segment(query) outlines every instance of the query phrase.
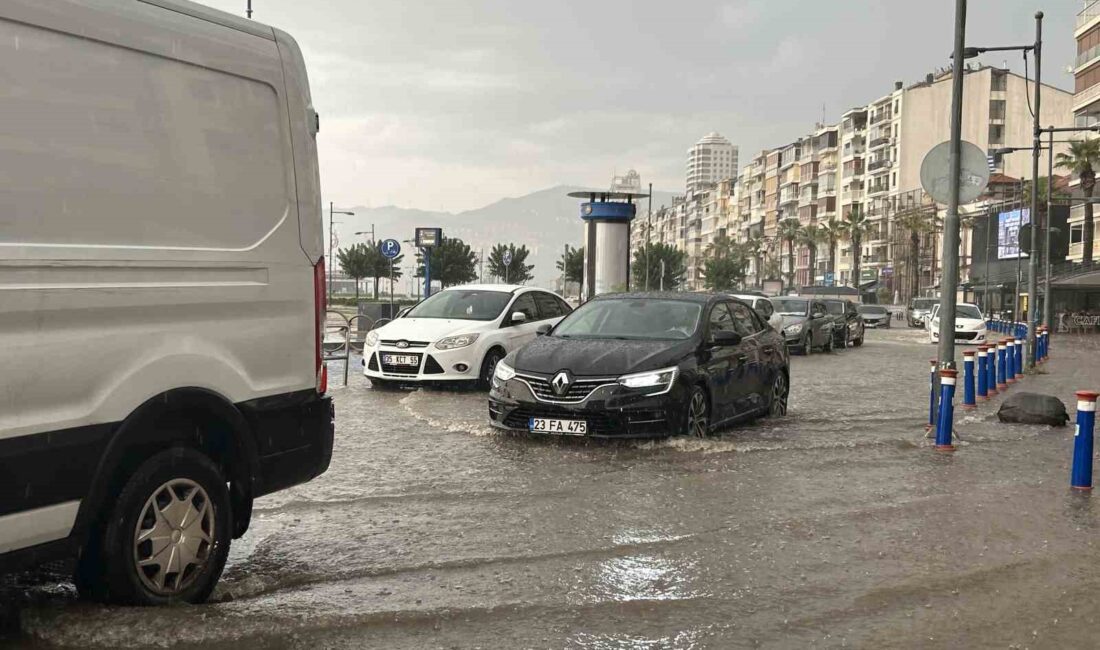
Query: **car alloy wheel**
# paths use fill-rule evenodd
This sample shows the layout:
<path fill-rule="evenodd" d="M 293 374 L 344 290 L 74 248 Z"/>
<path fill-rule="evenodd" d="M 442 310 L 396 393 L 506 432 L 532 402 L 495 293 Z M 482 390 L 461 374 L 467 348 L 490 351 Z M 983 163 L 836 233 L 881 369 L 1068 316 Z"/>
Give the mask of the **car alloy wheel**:
<path fill-rule="evenodd" d="M 783 416 L 787 414 L 789 391 L 785 372 L 778 372 L 774 381 L 771 396 L 771 402 L 769 408 L 769 415 L 774 416 Z"/>
<path fill-rule="evenodd" d="M 491 386 L 496 366 L 505 357 L 498 349 L 492 349 L 486 356 L 482 366 L 481 375 L 479 379 L 479 383 L 483 389 Z"/>
<path fill-rule="evenodd" d="M 174 596 L 185 590 L 202 571 L 210 556 L 216 533 L 214 510 L 207 492 L 197 483 L 185 477 L 168 481 L 155 490 L 146 501 L 135 527 L 133 547 L 136 572 L 147 589 L 161 596 Z"/>
<path fill-rule="evenodd" d="M 822 351 L 826 353 L 830 353 L 833 351 L 833 347 L 834 343 L 833 336 L 830 334 L 827 338 L 826 342 L 822 345 Z"/>
<path fill-rule="evenodd" d="M 706 395 L 702 388 L 696 386 L 692 391 L 687 408 L 687 416 L 686 421 L 687 435 L 700 438 L 706 437 L 708 433 L 709 419 L 709 407 Z"/>

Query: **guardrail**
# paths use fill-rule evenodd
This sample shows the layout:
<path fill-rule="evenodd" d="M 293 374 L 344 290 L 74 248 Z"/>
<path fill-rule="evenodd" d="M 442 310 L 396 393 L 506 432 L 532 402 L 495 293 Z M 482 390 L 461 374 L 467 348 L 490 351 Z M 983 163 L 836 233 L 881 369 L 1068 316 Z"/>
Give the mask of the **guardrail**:
<path fill-rule="evenodd" d="M 353 351 L 359 354 L 363 354 L 366 333 L 392 320 L 384 317 L 376 321 L 362 314 L 356 315 L 349 318 L 339 311 L 329 310 L 326 314 L 324 337 L 322 343 L 322 361 L 344 361 L 343 383 L 345 387 L 348 383 L 350 363 L 350 356 Z M 357 323 L 368 322 L 368 328 L 354 327 Z M 340 319 L 335 323 L 330 323 L 329 319 L 334 315 Z"/>

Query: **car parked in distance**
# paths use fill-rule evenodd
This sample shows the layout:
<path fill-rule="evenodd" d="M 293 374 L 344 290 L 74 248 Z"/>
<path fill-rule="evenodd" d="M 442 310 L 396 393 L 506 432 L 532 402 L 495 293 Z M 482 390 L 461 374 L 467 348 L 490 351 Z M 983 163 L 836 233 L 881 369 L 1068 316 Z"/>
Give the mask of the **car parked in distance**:
<path fill-rule="evenodd" d="M 932 298 L 915 298 L 909 304 L 906 316 L 909 327 L 916 328 L 926 326 L 931 312 L 934 306 L 938 304 L 938 299 Z"/>
<path fill-rule="evenodd" d="M 724 295 L 687 293 L 637 293 L 599 296 L 585 303 L 555 327 L 543 326 L 545 334 L 529 345 L 509 355 L 497 365 L 489 397 L 491 426 L 510 431 L 593 437 L 653 437 L 682 434 L 703 437 L 720 425 L 765 415 L 785 415 L 789 390 L 789 361 L 782 337 L 747 304 Z"/>
<path fill-rule="evenodd" d="M 985 343 L 988 337 L 986 321 L 978 306 L 970 303 L 958 303 L 956 307 L 955 322 L 955 343 L 978 344 Z M 931 312 L 927 328 L 929 342 L 935 344 L 939 342 L 939 330 L 940 324 L 939 311 L 939 305 L 936 305 Z"/>
<path fill-rule="evenodd" d="M 815 347 L 827 352 L 832 350 L 834 321 L 828 317 L 825 305 L 821 300 L 795 297 L 779 297 L 771 299 L 776 311 L 783 319 L 781 332 L 788 348 L 809 356 Z"/>
<path fill-rule="evenodd" d="M 868 328 L 891 328 L 892 316 L 891 311 L 880 305 L 858 305 L 857 310 L 863 318 L 864 326 Z"/>
<path fill-rule="evenodd" d="M 549 291 L 517 285 L 465 285 L 445 289 L 420 302 L 401 317 L 369 332 L 365 340 L 365 375 L 376 386 L 425 382 L 475 381 L 487 388 L 496 364 L 509 353 L 533 340 L 540 325 L 554 325 L 573 310 L 564 300 Z"/>
<path fill-rule="evenodd" d="M 776 311 L 772 302 L 768 297 L 751 293 L 744 294 L 729 294 L 733 297 L 743 301 L 750 305 L 771 327 L 777 331 L 782 330 L 782 317 Z"/>
<path fill-rule="evenodd" d="M 826 299 L 822 301 L 825 305 L 828 317 L 833 321 L 833 340 L 834 346 L 845 348 L 850 344 L 856 347 L 862 346 L 864 339 L 864 323 L 855 303 L 849 300 L 834 300 Z"/>

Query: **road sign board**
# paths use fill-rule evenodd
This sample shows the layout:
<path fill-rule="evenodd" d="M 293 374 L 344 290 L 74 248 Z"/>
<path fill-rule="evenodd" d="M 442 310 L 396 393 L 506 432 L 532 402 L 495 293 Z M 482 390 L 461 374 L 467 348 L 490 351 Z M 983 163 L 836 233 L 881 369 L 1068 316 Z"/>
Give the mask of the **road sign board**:
<path fill-rule="evenodd" d="M 824 275 L 824 284 L 827 286 L 833 286 L 835 282 L 835 276 L 833 272 L 826 272 Z"/>
<path fill-rule="evenodd" d="M 503 252 L 502 260 L 505 265 L 509 265 L 512 263 L 513 257 L 512 253 L 509 249 Z"/>
<path fill-rule="evenodd" d="M 399 256 L 401 251 L 400 243 L 395 239 L 384 239 L 379 245 L 381 254 L 388 259 L 393 259 Z"/>
<path fill-rule="evenodd" d="M 442 242 L 442 228 L 415 228 L 415 240 L 417 247 L 424 248 L 430 248 L 440 246 Z"/>
<path fill-rule="evenodd" d="M 988 184 L 990 172 L 985 152 L 971 142 L 963 141 L 961 145 L 961 154 L 959 182 L 959 204 L 963 205 L 972 202 L 980 196 Z M 922 187 L 937 203 L 947 204 L 949 200 L 950 141 L 935 146 L 925 156 L 920 169 L 920 176 Z"/>

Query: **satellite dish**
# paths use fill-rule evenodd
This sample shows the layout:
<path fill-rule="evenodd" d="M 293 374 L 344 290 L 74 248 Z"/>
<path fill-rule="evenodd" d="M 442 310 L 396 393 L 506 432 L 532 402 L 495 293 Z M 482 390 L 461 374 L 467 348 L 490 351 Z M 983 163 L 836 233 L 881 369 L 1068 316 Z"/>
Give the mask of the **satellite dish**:
<path fill-rule="evenodd" d="M 967 204 L 977 199 L 985 189 L 988 184 L 990 174 L 988 161 L 984 151 L 972 143 L 963 140 L 961 144 L 961 159 L 959 183 L 959 205 Z M 926 155 L 921 165 L 920 176 L 922 187 L 937 203 L 944 204 L 949 203 L 950 142 L 943 142 L 931 149 Z"/>

